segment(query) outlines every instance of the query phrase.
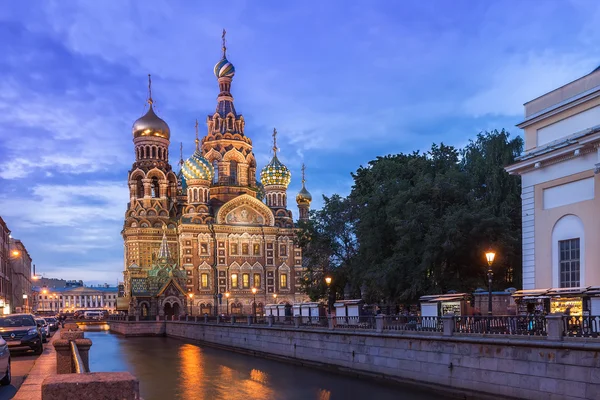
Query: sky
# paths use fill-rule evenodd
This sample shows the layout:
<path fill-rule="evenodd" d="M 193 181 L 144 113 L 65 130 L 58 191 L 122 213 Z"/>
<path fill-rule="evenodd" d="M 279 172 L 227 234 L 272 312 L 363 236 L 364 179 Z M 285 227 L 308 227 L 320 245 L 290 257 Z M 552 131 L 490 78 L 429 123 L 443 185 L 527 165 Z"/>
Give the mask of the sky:
<path fill-rule="evenodd" d="M 505 128 L 515 136 L 521 133 L 515 126 L 523 117 L 523 103 L 586 74 L 600 64 L 600 2 L 559 0 L 435 1 L 333 0 L 208 2 L 167 0 L 44 1 L 24 0 L 0 4 L 0 213 L 16 238 L 23 240 L 39 272 L 46 277 L 83 280 L 88 284 L 118 282 L 124 268 L 121 230 L 128 200 L 127 173 L 134 160 L 131 126 L 145 111 L 148 74 L 152 74 L 155 110 L 171 126 L 171 164 L 177 169 L 180 141 L 187 159 L 194 149 L 194 122 L 198 118 L 204 135 L 206 115 L 214 113 L 218 88 L 212 69 L 220 57 L 222 28 L 227 30 L 228 59 L 237 67 L 232 86 L 237 111 L 244 115 L 247 135 L 252 139 L 259 170 L 270 160 L 271 129 L 278 128 L 279 159 L 292 170 L 291 197 L 300 190 L 301 164 L 306 163 L 307 188 L 313 194 L 313 209 L 322 206 L 322 195 L 348 194 L 352 185 L 351 173 L 378 156 L 429 148 L 433 142 L 462 146 L 481 131 Z"/>

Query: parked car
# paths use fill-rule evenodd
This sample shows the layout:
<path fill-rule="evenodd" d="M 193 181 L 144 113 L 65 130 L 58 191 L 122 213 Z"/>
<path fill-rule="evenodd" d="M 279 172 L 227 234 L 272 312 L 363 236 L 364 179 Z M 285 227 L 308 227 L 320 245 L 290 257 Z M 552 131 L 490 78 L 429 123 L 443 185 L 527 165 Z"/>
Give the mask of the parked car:
<path fill-rule="evenodd" d="M 12 376 L 11 373 L 11 361 L 10 352 L 8 348 L 7 343 L 4 339 L 0 338 L 0 376 L 2 377 L 0 380 L 0 385 L 5 386 L 10 385 Z"/>
<path fill-rule="evenodd" d="M 42 335 L 42 342 L 45 344 L 52 335 L 50 328 L 50 326 L 46 319 L 42 318 L 37 318 L 35 319 L 36 323 L 40 326 L 40 328 Z"/>
<path fill-rule="evenodd" d="M 38 326 L 34 318 L 31 314 L 11 314 L 9 315 L 0 316 L 0 336 L 7 344 L 10 351 L 31 350 L 36 354 L 41 354 L 43 350 L 41 326 Z M 0 365 L 0 371 L 2 370 Z"/>
<path fill-rule="evenodd" d="M 48 318 L 44 318 L 48 323 L 51 332 L 52 331 L 57 331 L 59 327 L 59 322 L 57 318 L 53 317 L 46 317 Z"/>

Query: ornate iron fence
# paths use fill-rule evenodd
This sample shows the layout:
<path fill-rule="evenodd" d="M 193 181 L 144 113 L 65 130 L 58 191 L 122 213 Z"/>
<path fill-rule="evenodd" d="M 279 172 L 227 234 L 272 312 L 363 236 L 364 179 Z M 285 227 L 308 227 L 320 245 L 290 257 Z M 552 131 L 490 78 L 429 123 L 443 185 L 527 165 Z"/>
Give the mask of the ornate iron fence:
<path fill-rule="evenodd" d="M 414 331 L 437 332 L 442 332 L 443 328 L 442 319 L 438 317 L 429 317 L 407 316 L 385 316 L 384 318 L 383 331 Z"/>
<path fill-rule="evenodd" d="M 462 316 L 455 319 L 455 332 L 471 334 L 473 333 L 484 334 L 513 335 L 547 336 L 547 326 L 546 319 L 542 316 Z"/>
<path fill-rule="evenodd" d="M 564 316 L 562 320 L 563 324 L 563 331 L 565 336 L 572 337 L 587 337 L 598 338 L 600 335 L 600 316 Z"/>

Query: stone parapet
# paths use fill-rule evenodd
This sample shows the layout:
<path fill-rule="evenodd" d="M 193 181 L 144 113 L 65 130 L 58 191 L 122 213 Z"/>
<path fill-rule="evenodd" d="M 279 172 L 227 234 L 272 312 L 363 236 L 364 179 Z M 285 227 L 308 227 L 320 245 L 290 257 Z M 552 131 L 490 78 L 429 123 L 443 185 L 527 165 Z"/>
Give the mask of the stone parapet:
<path fill-rule="evenodd" d="M 533 400 L 559 399 L 570 400 L 600 400 L 600 340 L 569 338 L 559 341 L 548 338 L 511 335 L 483 335 L 450 333 L 453 327 L 448 319 L 446 337 L 442 333 L 408 332 L 398 334 L 306 328 L 236 324 L 198 324 L 191 322 L 166 322 L 166 336 L 187 339 L 257 355 L 282 359 L 358 374 L 380 377 L 402 382 L 418 383 L 429 387 L 436 386 L 452 392 L 466 393 L 477 398 L 495 398 L 506 397 Z"/>
<path fill-rule="evenodd" d="M 56 374 L 68 374 L 76 372 L 70 342 L 70 340 L 58 339 L 53 341 L 53 345 L 56 352 Z M 92 344 L 91 340 L 87 339 L 75 339 L 74 341 L 76 344 L 83 363 L 86 369 L 89 370 L 89 350 Z"/>
<path fill-rule="evenodd" d="M 139 383 L 138 379 L 128 372 L 112 372 L 110 373 L 96 373 L 72 374 L 51 376 L 45 379 L 42 384 L 42 400 L 69 400 L 73 399 L 84 400 L 111 400 L 115 399 L 124 400 L 139 400 Z"/>

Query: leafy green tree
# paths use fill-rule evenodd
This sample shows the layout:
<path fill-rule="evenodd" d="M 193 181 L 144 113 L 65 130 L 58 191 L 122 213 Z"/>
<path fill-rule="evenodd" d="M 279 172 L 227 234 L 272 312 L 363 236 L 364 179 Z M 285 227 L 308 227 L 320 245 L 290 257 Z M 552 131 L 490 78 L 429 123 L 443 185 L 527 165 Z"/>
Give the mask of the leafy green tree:
<path fill-rule="evenodd" d="M 324 274 L 334 274 L 335 290 L 339 291 L 348 284 L 354 296 L 361 295 L 369 302 L 409 302 L 426 293 L 444 293 L 449 290 L 470 291 L 485 284 L 485 261 L 482 254 L 491 245 L 497 253 L 495 284 L 499 289 L 514 284 L 508 279 L 512 273 L 518 281 L 521 261 L 521 224 L 520 179 L 506 173 L 503 167 L 513 162 L 522 151 L 523 143 L 520 138 L 510 138 L 506 131 L 481 133 L 463 149 L 435 143 L 428 152 L 380 156 L 355 172 L 352 192 L 346 199 L 336 195 L 325 199 L 324 209 L 312 212 L 310 222 L 300 231 L 299 238 L 309 270 L 304 286 L 313 299 L 322 297 L 326 289 L 323 282 Z"/>
<path fill-rule="evenodd" d="M 357 252 L 357 245 L 354 230 L 354 221 L 353 208 L 350 200 L 336 194 L 329 198 L 324 196 L 324 207 L 320 210 L 312 211 L 308 222 L 301 222 L 296 241 L 303 250 L 303 259 L 308 272 L 301 282 L 303 289 L 312 300 L 317 300 L 325 297 L 328 289 L 325 282 L 325 276 L 332 277 L 331 293 L 342 292 L 347 280 L 347 270 L 351 264 Z"/>

